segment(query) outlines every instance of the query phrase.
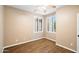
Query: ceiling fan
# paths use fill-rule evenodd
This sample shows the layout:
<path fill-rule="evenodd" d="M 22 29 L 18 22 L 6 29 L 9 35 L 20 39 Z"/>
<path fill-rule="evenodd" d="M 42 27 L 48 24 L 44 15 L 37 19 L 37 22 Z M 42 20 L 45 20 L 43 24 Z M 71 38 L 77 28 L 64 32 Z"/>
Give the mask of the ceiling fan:
<path fill-rule="evenodd" d="M 56 8 L 56 6 L 54 5 L 41 5 L 43 6 L 39 6 L 34 10 L 40 12 L 47 13 L 47 10 L 50 9 Z"/>
<path fill-rule="evenodd" d="M 48 5 L 48 7 L 55 8 L 57 7 L 54 5 Z"/>

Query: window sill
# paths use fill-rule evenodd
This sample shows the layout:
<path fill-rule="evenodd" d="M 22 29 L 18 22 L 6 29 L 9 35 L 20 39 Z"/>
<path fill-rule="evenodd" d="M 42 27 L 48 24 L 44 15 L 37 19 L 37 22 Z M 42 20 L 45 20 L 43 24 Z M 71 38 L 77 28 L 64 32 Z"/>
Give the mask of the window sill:
<path fill-rule="evenodd" d="M 51 33 L 56 34 L 56 32 L 48 32 L 46 33 Z"/>
<path fill-rule="evenodd" d="M 43 31 L 41 32 L 33 32 L 36 33 L 43 33 Z"/>

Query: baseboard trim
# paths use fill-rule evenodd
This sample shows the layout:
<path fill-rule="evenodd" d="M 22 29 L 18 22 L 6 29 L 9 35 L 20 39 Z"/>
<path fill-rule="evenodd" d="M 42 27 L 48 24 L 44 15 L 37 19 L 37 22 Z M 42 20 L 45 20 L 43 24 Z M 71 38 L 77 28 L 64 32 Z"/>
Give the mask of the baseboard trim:
<path fill-rule="evenodd" d="M 36 39 L 35 39 L 23 42 L 22 42 L 15 44 L 10 45 L 3 47 L 3 51 L 6 47 L 7 48 L 18 45 L 30 42 L 38 40 L 43 38 L 44 37 Z"/>
<path fill-rule="evenodd" d="M 50 40 L 56 42 L 56 40 L 46 37 L 45 38 Z"/>
<path fill-rule="evenodd" d="M 2 53 L 4 49 L 7 48 L 18 45 L 30 42 L 38 40 L 44 38 L 48 39 L 55 42 L 57 41 L 46 37 L 42 37 L 42 38 L 35 39 L 24 42 L 19 43 L 10 45 L 8 46 L 3 47 Z M 67 49 L 74 52 L 78 52 L 74 50 L 64 46 L 57 43 L 56 44 L 56 45 Z"/>
<path fill-rule="evenodd" d="M 74 52 L 78 52 L 74 50 L 64 46 L 60 44 L 56 43 L 56 45 L 67 49 Z"/>

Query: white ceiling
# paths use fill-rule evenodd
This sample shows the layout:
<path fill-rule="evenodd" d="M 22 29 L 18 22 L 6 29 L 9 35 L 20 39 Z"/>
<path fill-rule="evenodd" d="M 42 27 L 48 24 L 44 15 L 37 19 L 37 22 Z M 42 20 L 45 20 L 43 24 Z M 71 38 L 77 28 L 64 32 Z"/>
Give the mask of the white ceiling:
<path fill-rule="evenodd" d="M 56 9 L 57 8 L 63 7 L 61 6 L 55 6 L 57 7 L 55 8 L 54 8 L 51 6 L 39 5 L 9 5 L 9 6 L 20 9 L 26 11 L 27 11 L 38 14 L 42 15 L 46 15 L 52 13 L 56 11 Z"/>

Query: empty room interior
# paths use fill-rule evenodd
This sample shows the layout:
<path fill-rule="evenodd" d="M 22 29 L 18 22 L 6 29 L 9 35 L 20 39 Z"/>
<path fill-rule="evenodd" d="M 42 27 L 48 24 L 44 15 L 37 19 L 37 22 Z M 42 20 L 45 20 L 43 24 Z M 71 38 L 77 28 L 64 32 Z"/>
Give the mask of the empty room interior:
<path fill-rule="evenodd" d="M 78 27 L 79 23 L 79 6 L 77 5 L 0 5 L 0 52 L 3 53 L 74 53 L 79 52 L 79 25 Z"/>

